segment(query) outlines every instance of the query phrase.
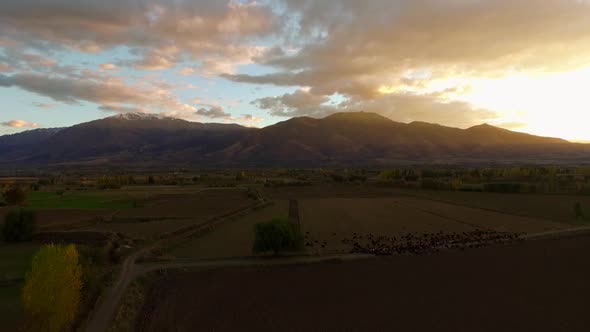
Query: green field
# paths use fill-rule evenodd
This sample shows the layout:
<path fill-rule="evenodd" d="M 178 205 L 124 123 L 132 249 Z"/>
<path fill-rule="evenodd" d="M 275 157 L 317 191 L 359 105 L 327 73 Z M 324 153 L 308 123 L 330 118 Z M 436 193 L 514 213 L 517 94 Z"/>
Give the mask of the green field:
<path fill-rule="evenodd" d="M 130 197 L 119 193 L 99 192 L 67 192 L 62 195 L 52 192 L 30 192 L 27 198 L 27 207 L 35 209 L 122 209 L 134 207 L 134 200 Z"/>
<path fill-rule="evenodd" d="M 280 200 L 275 202 L 271 205 L 238 218 L 217 226 L 215 230 L 200 237 L 190 239 L 168 249 L 167 254 L 180 258 L 207 258 L 238 257 L 251 256 L 254 237 L 254 225 L 259 222 L 265 222 L 277 217 L 287 217 L 289 203 L 285 200 Z"/>

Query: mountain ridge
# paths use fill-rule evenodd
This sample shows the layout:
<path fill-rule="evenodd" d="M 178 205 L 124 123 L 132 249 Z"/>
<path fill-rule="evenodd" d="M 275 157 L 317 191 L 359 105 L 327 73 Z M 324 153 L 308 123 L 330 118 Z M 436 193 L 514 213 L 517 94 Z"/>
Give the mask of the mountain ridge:
<path fill-rule="evenodd" d="M 590 145 L 571 143 L 563 139 L 537 136 L 512 131 L 485 124 L 463 129 L 425 122 L 400 123 L 375 113 L 365 112 L 341 112 L 322 118 L 296 117 L 262 128 L 248 128 L 236 124 L 202 123 L 150 114 L 131 113 L 118 115 L 75 125 L 35 136 L 29 131 L 13 135 L 8 139 L 0 135 L 0 163 L 13 162 L 24 164 L 45 164 L 86 162 L 99 160 L 108 164 L 151 162 L 163 164 L 172 163 L 184 163 L 194 165 L 233 165 L 272 166 L 342 164 L 384 164 L 402 161 L 431 162 L 471 160 L 508 162 L 513 161 L 553 161 L 590 160 Z M 23 138 L 23 144 L 17 144 L 19 136 Z"/>

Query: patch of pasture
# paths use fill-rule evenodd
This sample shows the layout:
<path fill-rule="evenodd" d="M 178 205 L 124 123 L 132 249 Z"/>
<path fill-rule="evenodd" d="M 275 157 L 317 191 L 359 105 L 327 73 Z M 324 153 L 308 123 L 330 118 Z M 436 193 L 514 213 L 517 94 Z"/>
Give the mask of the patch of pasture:
<path fill-rule="evenodd" d="M 240 257 L 251 256 L 254 237 L 254 226 L 256 223 L 268 221 L 274 218 L 287 218 L 289 201 L 283 200 L 279 200 L 270 205 L 242 216 L 227 221 L 217 226 L 214 230 L 203 235 L 180 243 L 168 249 L 166 253 L 179 258 L 209 258 Z"/>
<path fill-rule="evenodd" d="M 158 217 L 180 219 L 203 219 L 203 220 L 249 206 L 253 201 L 248 198 L 245 190 L 239 189 L 228 189 L 224 190 L 208 189 L 203 191 L 180 193 L 172 193 L 152 192 L 152 196 L 149 200 L 144 201 L 142 205 L 134 209 L 122 210 L 117 213 L 117 217 L 126 218 L 153 218 Z"/>
<path fill-rule="evenodd" d="M 134 201 L 130 197 L 117 192 L 108 192 L 66 192 L 61 195 L 55 192 L 32 192 L 27 195 L 27 207 L 34 209 L 73 209 L 82 210 L 105 209 L 123 209 L 135 207 Z"/>
<path fill-rule="evenodd" d="M 112 232 L 125 234 L 125 236 L 137 239 L 153 239 L 163 234 L 171 232 L 177 229 L 183 228 L 195 223 L 195 220 L 189 219 L 180 219 L 161 218 L 150 221 L 135 221 L 129 220 L 126 222 L 98 222 L 91 225 L 79 228 L 79 230 L 93 231 Z"/>

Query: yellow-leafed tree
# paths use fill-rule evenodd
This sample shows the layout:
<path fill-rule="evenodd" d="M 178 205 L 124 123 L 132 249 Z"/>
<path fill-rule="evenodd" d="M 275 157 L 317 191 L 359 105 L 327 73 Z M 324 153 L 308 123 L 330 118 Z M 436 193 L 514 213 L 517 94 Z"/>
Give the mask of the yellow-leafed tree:
<path fill-rule="evenodd" d="M 80 303 L 82 280 L 82 271 L 79 261 L 79 254 L 75 245 L 62 246 L 49 244 L 40 249 L 33 258 L 31 271 L 27 274 L 25 283 L 22 293 L 22 297 L 25 310 L 29 317 L 32 329 L 40 329 L 51 332 L 59 332 L 68 328 L 75 319 L 79 309 Z"/>

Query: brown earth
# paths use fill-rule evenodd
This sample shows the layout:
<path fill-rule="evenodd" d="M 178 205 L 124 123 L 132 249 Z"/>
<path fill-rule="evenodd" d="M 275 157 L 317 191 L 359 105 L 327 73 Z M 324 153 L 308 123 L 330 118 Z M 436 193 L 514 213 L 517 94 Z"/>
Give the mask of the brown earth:
<path fill-rule="evenodd" d="M 183 272 L 170 275 L 158 281 L 149 293 L 138 323 L 138 331 L 410 331 L 569 331 L 588 331 L 590 324 L 587 306 L 590 295 L 590 235 L 576 237 L 531 241 L 520 244 L 482 248 L 464 251 L 447 251 L 435 255 L 417 256 L 397 256 L 342 263 L 326 263 L 307 265 Z"/>
<path fill-rule="evenodd" d="M 410 234 L 468 232 L 476 229 L 518 233 L 535 233 L 569 228 L 566 224 L 539 219 L 510 215 L 491 211 L 460 206 L 424 199 L 399 195 L 388 197 L 358 198 L 308 198 L 299 201 L 301 223 L 306 239 L 306 246 L 311 252 L 318 253 L 349 252 L 352 247 L 350 243 L 343 243 L 344 239 L 352 238 L 356 235 L 395 236 Z"/>
<path fill-rule="evenodd" d="M 116 217 L 125 218 L 134 218 L 149 217 L 186 218 L 190 219 L 197 218 L 205 218 L 214 216 L 249 206 L 252 202 L 247 197 L 245 190 L 233 189 L 209 189 L 194 193 L 160 194 L 154 196 L 145 202 L 144 207 L 123 210 L 118 213 Z"/>

